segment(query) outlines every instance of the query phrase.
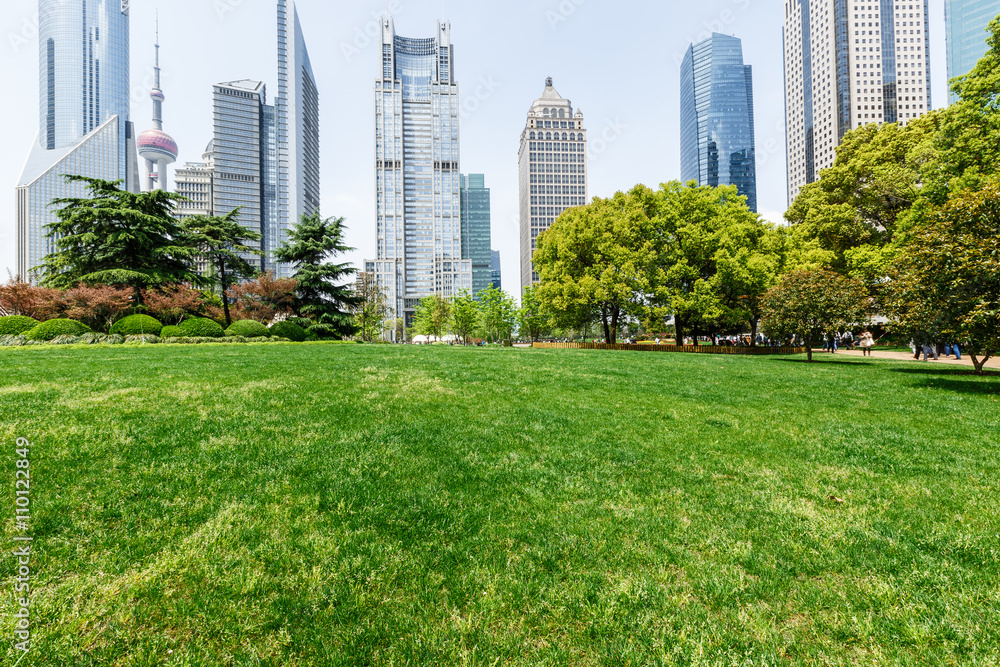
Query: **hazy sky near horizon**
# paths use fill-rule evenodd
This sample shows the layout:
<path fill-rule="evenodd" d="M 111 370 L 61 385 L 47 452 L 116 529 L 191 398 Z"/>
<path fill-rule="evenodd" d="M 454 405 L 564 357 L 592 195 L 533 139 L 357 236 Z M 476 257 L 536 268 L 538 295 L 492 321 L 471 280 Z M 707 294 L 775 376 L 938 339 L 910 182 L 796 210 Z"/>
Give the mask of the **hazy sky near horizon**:
<path fill-rule="evenodd" d="M 556 89 L 584 113 L 590 137 L 590 196 L 607 196 L 641 182 L 652 187 L 679 177 L 679 65 L 688 46 L 716 31 L 742 38 L 745 62 L 754 68 L 759 213 L 776 222 L 786 207 L 782 9 L 780 0 L 706 0 L 694 4 L 645 0 L 509 0 L 503 3 L 388 0 L 398 35 L 432 38 L 442 14 L 451 22 L 463 111 L 461 122 L 461 164 L 463 173 L 483 173 L 492 192 L 493 247 L 502 253 L 504 288 L 518 294 L 518 147 L 529 106 L 543 91 L 546 77 L 553 76 Z M 267 83 L 269 102 L 277 92 L 276 51 L 276 3 L 272 0 L 131 0 L 132 119 L 140 132 L 152 127 L 149 95 L 152 79 L 155 12 L 159 8 L 162 80 L 165 95 L 164 128 L 180 146 L 180 163 L 199 160 L 212 135 L 212 83 L 253 78 Z M 380 69 L 379 18 L 387 8 L 385 0 L 298 0 L 297 5 L 320 93 L 322 214 L 346 217 L 348 243 L 358 249 L 346 258 L 357 265 L 374 255 L 374 141 L 373 82 Z M 14 190 L 38 128 L 37 0 L 6 0 L 0 18 L 0 81 L 9 101 L 0 107 L 0 125 L 9 131 L 0 163 L 0 272 L 14 271 Z M 930 0 L 933 108 L 947 106 L 943 0 Z"/>

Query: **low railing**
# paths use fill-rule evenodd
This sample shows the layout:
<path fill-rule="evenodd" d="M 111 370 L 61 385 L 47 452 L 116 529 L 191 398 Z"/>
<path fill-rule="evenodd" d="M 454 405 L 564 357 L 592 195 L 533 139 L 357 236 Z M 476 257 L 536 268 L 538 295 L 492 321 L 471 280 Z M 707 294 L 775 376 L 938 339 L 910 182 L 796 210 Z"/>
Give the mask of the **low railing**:
<path fill-rule="evenodd" d="M 781 355 L 804 354 L 807 350 L 803 347 L 776 347 L 760 346 L 756 347 L 740 346 L 685 345 L 625 344 L 581 343 L 541 343 L 535 342 L 532 347 L 538 349 L 574 349 L 597 350 L 645 351 L 654 352 L 693 353 L 731 355 Z"/>

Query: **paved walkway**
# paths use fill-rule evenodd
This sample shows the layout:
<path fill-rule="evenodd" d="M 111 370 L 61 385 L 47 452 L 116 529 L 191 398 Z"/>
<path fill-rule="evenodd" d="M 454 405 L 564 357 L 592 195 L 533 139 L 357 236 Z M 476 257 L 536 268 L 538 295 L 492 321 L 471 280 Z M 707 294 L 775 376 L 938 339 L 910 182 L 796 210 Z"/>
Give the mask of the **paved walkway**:
<path fill-rule="evenodd" d="M 963 352 L 961 361 L 957 360 L 953 357 L 947 357 L 942 356 L 937 360 L 930 358 L 928 362 L 923 362 L 923 355 L 921 352 L 921 360 L 917 363 L 940 364 L 959 366 L 965 366 L 971 369 L 973 365 L 971 359 Z M 885 351 L 875 349 L 872 353 L 872 358 L 917 362 L 909 352 Z M 847 350 L 840 349 L 834 354 L 858 357 L 864 356 L 861 349 Z M 991 358 L 984 368 L 991 369 L 1000 369 L 1000 358 Z M 814 355 L 820 355 L 829 354 L 820 349 L 814 349 Z"/>

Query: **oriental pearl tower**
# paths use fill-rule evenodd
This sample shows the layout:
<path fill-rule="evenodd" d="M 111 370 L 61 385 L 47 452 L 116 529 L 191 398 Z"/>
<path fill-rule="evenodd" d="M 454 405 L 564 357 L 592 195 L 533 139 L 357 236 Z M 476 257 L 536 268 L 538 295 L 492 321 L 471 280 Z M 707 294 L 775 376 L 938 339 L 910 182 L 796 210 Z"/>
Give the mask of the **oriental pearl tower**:
<path fill-rule="evenodd" d="M 139 156 L 145 159 L 148 176 L 148 190 L 168 190 L 168 181 L 167 166 L 176 162 L 178 155 L 178 146 L 172 137 L 162 130 L 162 108 L 165 97 L 160 87 L 160 78 L 158 32 L 158 19 L 157 21 L 156 37 L 155 76 L 155 83 L 150 95 L 153 102 L 153 119 L 154 129 L 146 131 L 139 135 L 137 142 Z"/>

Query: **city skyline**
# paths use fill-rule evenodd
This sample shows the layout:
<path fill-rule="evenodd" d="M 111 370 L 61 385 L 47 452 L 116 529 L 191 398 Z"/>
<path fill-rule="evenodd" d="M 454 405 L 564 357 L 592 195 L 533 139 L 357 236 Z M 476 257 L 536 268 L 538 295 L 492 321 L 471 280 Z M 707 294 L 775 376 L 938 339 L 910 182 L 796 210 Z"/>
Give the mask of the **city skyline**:
<path fill-rule="evenodd" d="M 558 4 L 516 3 L 515 11 L 478 7 L 448 6 L 448 18 L 461 32 L 458 78 L 462 83 L 462 149 L 467 162 L 488 177 L 493 195 L 493 246 L 502 252 L 505 273 L 516 275 L 519 266 L 516 135 L 523 129 L 525 103 L 538 95 L 539 82 L 551 75 L 587 114 L 591 132 L 590 196 L 607 196 L 640 182 L 652 185 L 679 177 L 677 88 L 680 62 L 688 44 L 717 30 L 743 38 L 746 61 L 753 63 L 757 86 L 758 183 L 761 213 L 775 221 L 786 208 L 780 26 L 781 6 L 760 7 L 728 1 L 704 3 L 679 15 L 653 2 L 634 2 L 615 11 L 593 4 L 578 4 L 565 13 Z M 370 103 L 371 70 L 379 60 L 377 29 L 384 2 L 359 5 L 301 0 L 298 4 L 312 52 L 321 100 L 325 105 L 322 120 L 323 214 L 347 217 L 347 243 L 359 249 L 347 257 L 356 265 L 374 254 L 373 157 L 369 138 L 373 124 Z M 223 2 L 178 2 L 160 11 L 161 41 L 172 46 L 164 64 L 164 88 L 170 92 L 170 130 L 182 148 L 179 163 L 196 162 L 210 139 L 211 85 L 251 75 L 272 84 L 276 81 L 272 2 Z M 1 112 L 8 127 L 33 127 L 37 81 L 37 41 L 30 26 L 37 9 L 34 1 L 12 0 L 0 25 L 4 36 L 4 83 L 24 100 Z M 146 38 L 133 43 L 132 117 L 148 119 L 153 55 Z M 389 3 L 401 32 L 420 35 L 440 14 L 440 3 Z M 634 12 L 642 12 L 651 23 L 659 23 L 655 40 L 627 40 L 613 57 L 586 51 L 588 40 L 630 36 L 635 33 Z M 1 165 L 0 211 L 13 211 L 13 188 L 31 137 L 12 142 L 13 165 Z M 940 61 L 940 73 L 932 75 L 937 106 L 945 106 L 943 3 L 931 3 L 931 38 L 941 40 L 931 55 Z M 132 2 L 133 35 L 152 36 L 155 22 L 153 3 Z M 13 228 L 9 213 L 0 219 L 0 262 L 13 270 Z M 663 79 L 651 90 L 638 63 L 654 62 Z M 643 124 L 647 113 L 660 115 L 655 132 Z M 498 60 L 495 55 L 509 45 L 513 34 L 517 47 Z"/>

